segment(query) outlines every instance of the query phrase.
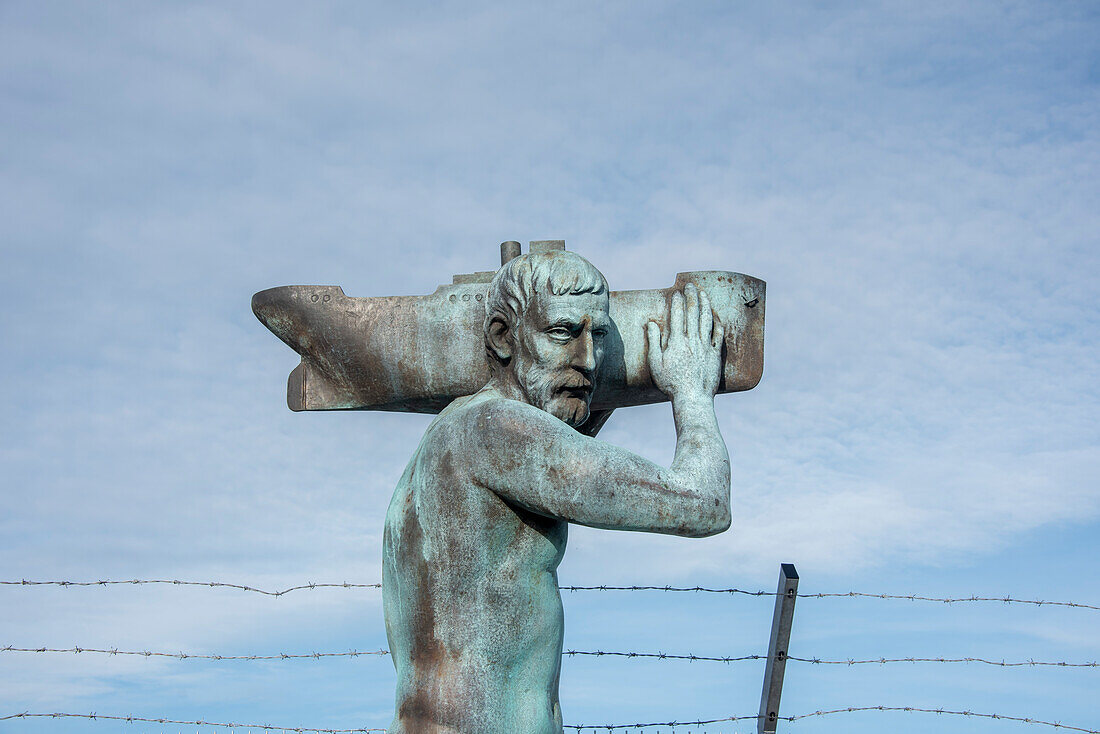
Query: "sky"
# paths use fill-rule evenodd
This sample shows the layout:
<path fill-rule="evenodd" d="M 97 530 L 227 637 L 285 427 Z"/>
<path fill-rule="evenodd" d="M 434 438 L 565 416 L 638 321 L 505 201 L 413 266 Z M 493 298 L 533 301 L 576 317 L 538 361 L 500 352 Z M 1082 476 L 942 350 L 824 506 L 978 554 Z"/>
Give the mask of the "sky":
<path fill-rule="evenodd" d="M 682 270 L 735 270 L 768 281 L 764 377 L 756 389 L 715 400 L 733 466 L 733 528 L 714 538 L 695 540 L 571 527 L 562 584 L 679 585 L 774 590 L 781 561 L 797 565 L 801 591 L 1013 597 L 1100 605 L 1100 346 L 1100 12 L 1093 3 L 374 3 L 0 3 L 0 286 L 8 295 L 0 316 L 0 375 L 9 395 L 0 423 L 0 580 L 183 579 L 279 589 L 303 583 L 379 582 L 382 520 L 391 492 L 430 418 L 394 413 L 290 413 L 284 383 L 298 358 L 250 314 L 251 294 L 279 284 L 340 285 L 349 296 L 428 294 L 454 274 L 494 268 L 502 240 L 562 239 L 601 269 L 614 289 L 666 288 Z M 69 712 L 335 728 L 386 727 L 392 714 L 394 670 L 386 657 L 221 661 L 0 651 L 0 713 Z M 386 645 L 378 590 L 319 587 L 275 598 L 233 589 L 151 585 L 80 588 L 0 586 L 0 645 L 239 655 L 377 650 Z M 1100 659 L 1100 611 L 1072 607 L 807 597 L 798 601 L 789 652 L 811 658 L 956 657 L 1084 663 Z M 873 705 L 971 710 L 1100 728 L 1096 668 L 1005 668 L 980 664 L 810 665 L 788 664 L 781 714 Z M 727 656 L 766 654 L 773 600 L 743 595 L 642 592 L 567 592 L 565 648 Z M 567 725 L 710 719 L 757 713 L 764 664 L 566 657 L 560 693 Z M 781 722 L 781 732 L 1011 732 L 1044 727 L 930 714 L 866 712 Z M 617 411 L 599 437 L 668 465 L 676 439 L 666 404 Z M 214 731 L 204 727 L 41 719 L 0 722 L 4 732 Z M 752 732 L 754 721 L 676 731 Z"/>

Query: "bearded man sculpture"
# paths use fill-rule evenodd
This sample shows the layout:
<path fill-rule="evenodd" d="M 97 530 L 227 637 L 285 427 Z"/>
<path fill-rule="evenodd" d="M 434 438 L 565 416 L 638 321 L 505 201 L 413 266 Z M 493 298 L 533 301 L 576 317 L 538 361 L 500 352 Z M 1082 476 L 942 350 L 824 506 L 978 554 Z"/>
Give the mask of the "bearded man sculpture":
<path fill-rule="evenodd" d="M 671 401 L 677 436 L 675 457 L 669 469 L 594 438 L 606 415 L 589 414 L 610 330 L 608 285 L 602 274 L 576 253 L 560 250 L 516 256 L 494 276 L 487 295 L 484 340 L 492 378 L 478 393 L 455 400 L 433 420 L 399 482 L 387 513 L 384 538 L 383 589 L 387 636 L 397 673 L 396 710 L 389 734 L 561 734 L 562 722 L 558 693 L 563 634 L 563 613 L 556 572 L 566 547 L 568 522 L 599 528 L 703 537 L 722 532 L 730 526 L 729 459 L 712 407 L 720 376 L 724 327 L 715 320 L 707 294 L 690 284 L 672 295 L 665 334 L 656 322 L 646 324 L 648 366 L 654 383 Z"/>

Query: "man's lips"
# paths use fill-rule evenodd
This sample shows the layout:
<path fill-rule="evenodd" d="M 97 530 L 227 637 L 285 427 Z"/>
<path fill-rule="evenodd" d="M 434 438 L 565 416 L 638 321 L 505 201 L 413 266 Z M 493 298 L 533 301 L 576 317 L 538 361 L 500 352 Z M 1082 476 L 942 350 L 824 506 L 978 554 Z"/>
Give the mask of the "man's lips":
<path fill-rule="evenodd" d="M 589 400 L 594 390 L 594 383 L 591 378 L 581 373 L 571 371 L 561 377 L 559 381 L 552 391 L 553 395 L 568 397 L 585 401 Z"/>

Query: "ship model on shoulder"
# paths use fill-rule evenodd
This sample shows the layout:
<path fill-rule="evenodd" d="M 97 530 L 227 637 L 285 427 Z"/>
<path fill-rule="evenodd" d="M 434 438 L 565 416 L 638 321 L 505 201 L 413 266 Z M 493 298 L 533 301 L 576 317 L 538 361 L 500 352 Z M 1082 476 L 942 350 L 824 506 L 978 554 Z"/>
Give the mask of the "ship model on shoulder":
<path fill-rule="evenodd" d="M 453 276 L 453 283 L 439 286 L 433 294 L 418 296 L 348 297 L 339 286 L 283 286 L 260 291 L 252 297 L 252 310 L 262 323 L 302 357 L 289 376 L 287 395 L 288 408 L 295 411 L 336 410 L 377 410 L 436 414 L 456 398 L 479 391 L 489 380 L 490 372 L 485 354 L 483 330 L 486 292 L 495 270 Z M 612 326 L 591 407 L 595 411 L 667 401 L 667 397 L 653 384 L 646 361 L 645 324 L 653 320 L 667 327 L 668 304 L 672 293 L 691 283 L 708 293 L 716 319 L 726 327 L 720 393 L 748 390 L 756 386 L 762 376 L 765 297 L 765 283 L 760 279 L 730 271 L 698 271 L 678 274 L 673 285 L 663 289 L 612 291 L 609 298 Z M 531 253 L 565 248 L 564 240 L 531 241 Z M 501 245 L 501 265 L 520 254 L 520 243 L 509 241 Z"/>

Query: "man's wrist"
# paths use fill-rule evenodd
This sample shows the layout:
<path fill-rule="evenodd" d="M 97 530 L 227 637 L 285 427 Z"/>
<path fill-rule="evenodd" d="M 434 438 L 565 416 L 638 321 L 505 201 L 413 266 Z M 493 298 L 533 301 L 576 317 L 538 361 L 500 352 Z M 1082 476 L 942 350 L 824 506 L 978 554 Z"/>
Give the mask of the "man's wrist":
<path fill-rule="evenodd" d="M 713 395 L 708 394 L 703 391 L 693 391 L 682 391 L 670 394 L 670 400 L 675 410 L 701 408 L 713 408 Z"/>

